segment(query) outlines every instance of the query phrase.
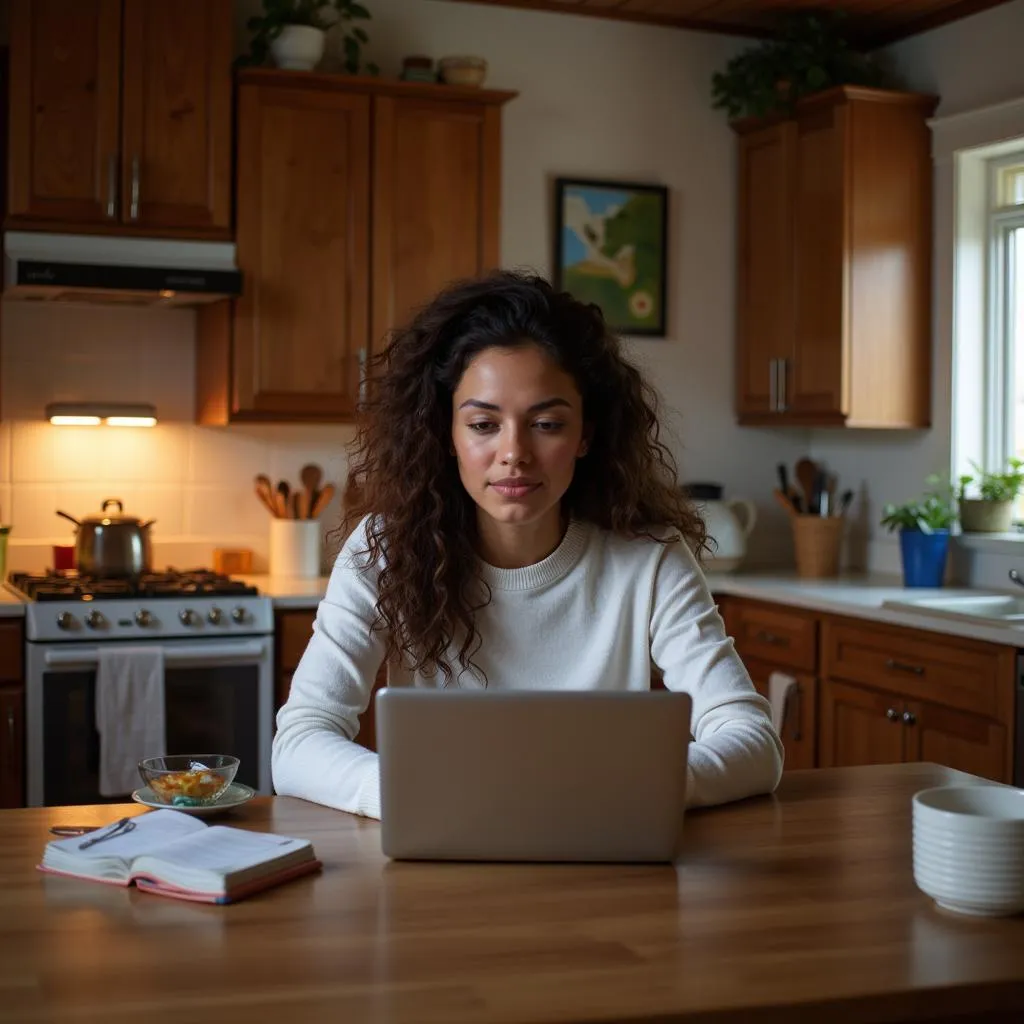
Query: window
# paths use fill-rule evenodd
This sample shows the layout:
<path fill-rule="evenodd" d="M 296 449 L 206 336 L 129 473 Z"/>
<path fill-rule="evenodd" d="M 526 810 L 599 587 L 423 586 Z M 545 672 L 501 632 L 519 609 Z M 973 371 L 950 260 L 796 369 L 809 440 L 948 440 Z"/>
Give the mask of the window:
<path fill-rule="evenodd" d="M 988 332 L 987 385 L 989 410 L 985 448 L 986 460 L 992 468 L 1003 465 L 1009 456 L 1024 458 L 1024 151 L 989 161 L 989 187 L 987 294 Z"/>

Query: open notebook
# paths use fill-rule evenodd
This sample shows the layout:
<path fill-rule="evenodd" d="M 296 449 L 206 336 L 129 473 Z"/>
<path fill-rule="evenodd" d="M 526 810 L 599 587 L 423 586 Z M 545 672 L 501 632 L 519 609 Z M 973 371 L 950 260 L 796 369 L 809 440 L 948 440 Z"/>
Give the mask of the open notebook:
<path fill-rule="evenodd" d="M 125 886 L 134 883 L 139 890 L 197 902 L 229 903 L 320 868 L 309 840 L 294 838 L 224 826 L 208 826 L 198 819 L 176 810 L 156 810 L 130 819 L 136 827 L 81 848 L 84 842 L 103 835 L 106 830 L 49 842 L 39 867 L 41 871 Z"/>

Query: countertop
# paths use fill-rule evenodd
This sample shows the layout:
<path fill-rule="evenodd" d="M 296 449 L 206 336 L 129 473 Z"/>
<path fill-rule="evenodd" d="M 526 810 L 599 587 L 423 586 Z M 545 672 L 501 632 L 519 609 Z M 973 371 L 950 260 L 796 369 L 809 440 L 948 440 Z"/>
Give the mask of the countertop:
<path fill-rule="evenodd" d="M 244 580 L 248 585 L 257 587 L 261 595 L 270 597 L 275 608 L 315 609 L 326 591 L 329 577 L 294 577 L 263 575 L 233 575 L 232 578 Z"/>
<path fill-rule="evenodd" d="M 268 1022 L 356 1020 L 392 1024 L 561 1024 L 598 1021 L 791 1024 L 824 1021 L 922 1021 L 971 1012 L 971 1022 L 1024 1019 L 1024 920 L 957 916 L 940 910 L 914 885 L 911 863 L 911 797 L 931 785 L 981 781 L 932 763 L 787 772 L 775 795 L 687 814 L 681 863 L 674 865 L 445 864 L 386 861 L 381 851 L 379 823 L 290 798 L 260 798 L 226 816 L 223 823 L 311 839 L 325 870 L 228 907 L 206 906 L 34 871 L 52 824 L 104 824 L 142 810 L 132 805 L 0 810 L 0 1022 L 48 1024 L 90 1020 L 114 1024 L 179 1024 L 183 1020 Z"/>
<path fill-rule="evenodd" d="M 24 617 L 25 613 L 25 601 L 5 584 L 0 584 L 0 618 L 9 617 Z"/>
<path fill-rule="evenodd" d="M 826 612 L 1024 648 L 1024 625 L 1008 625 L 934 615 L 927 612 L 883 607 L 885 601 L 921 598 L 990 595 L 1004 595 L 1008 592 L 978 588 L 904 588 L 899 577 L 862 575 L 822 580 L 801 579 L 794 573 L 738 573 L 708 573 L 708 584 L 714 594 L 744 597 L 822 612 Z"/>

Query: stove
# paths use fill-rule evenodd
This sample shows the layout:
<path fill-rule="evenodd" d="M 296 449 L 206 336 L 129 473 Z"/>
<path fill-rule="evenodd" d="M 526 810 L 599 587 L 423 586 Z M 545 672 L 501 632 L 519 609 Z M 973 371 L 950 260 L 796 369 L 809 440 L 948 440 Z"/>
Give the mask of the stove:
<path fill-rule="evenodd" d="M 128 578 L 93 577 L 72 572 L 12 573 L 7 585 L 29 602 L 26 609 L 26 639 L 31 642 L 134 639 L 269 634 L 273 629 L 273 615 L 270 598 L 260 597 L 258 589 L 237 579 L 202 569 L 180 571 L 172 569 Z"/>

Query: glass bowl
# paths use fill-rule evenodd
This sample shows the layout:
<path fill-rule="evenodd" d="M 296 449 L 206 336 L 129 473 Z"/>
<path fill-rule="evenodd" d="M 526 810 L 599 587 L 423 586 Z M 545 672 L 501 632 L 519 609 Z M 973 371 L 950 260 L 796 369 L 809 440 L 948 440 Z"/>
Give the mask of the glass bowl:
<path fill-rule="evenodd" d="M 236 756 L 216 754 L 189 754 L 146 758 L 139 762 L 138 769 L 143 782 L 151 791 L 155 801 L 169 806 L 188 807 L 208 806 L 220 798 L 234 779 L 240 763 Z"/>

